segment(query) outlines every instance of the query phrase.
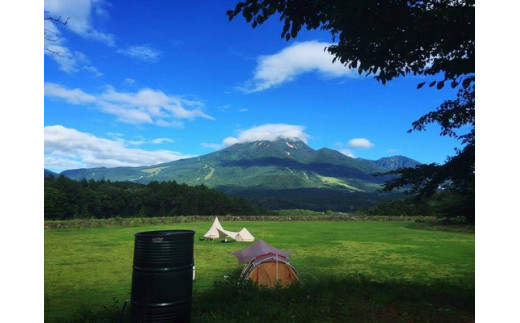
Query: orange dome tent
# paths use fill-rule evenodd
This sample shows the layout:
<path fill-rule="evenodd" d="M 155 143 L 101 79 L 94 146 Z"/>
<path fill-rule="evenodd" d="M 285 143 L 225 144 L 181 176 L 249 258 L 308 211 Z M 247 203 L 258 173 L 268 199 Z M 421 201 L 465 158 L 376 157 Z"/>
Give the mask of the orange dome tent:
<path fill-rule="evenodd" d="M 247 263 L 241 274 L 241 279 L 249 279 L 256 282 L 260 285 L 270 287 L 274 287 L 278 284 L 285 287 L 300 281 L 300 279 L 294 267 L 290 264 L 289 257 L 290 252 L 278 249 L 268 244 L 259 238 L 255 243 L 243 249 L 237 251 L 232 254 L 237 257 L 239 264 Z"/>

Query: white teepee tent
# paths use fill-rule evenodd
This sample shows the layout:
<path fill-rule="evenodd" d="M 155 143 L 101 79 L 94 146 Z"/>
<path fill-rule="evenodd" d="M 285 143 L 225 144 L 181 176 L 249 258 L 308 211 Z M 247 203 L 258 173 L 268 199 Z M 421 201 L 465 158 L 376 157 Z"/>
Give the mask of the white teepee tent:
<path fill-rule="evenodd" d="M 237 241 L 246 242 L 254 241 L 254 238 L 248 230 L 244 228 L 239 232 L 235 232 L 229 231 L 224 229 L 220 223 L 217 217 L 216 217 L 211 227 L 208 231 L 203 237 L 205 239 L 210 240 L 225 237 L 229 237 Z"/>
<path fill-rule="evenodd" d="M 227 236 L 224 229 L 221 225 L 217 217 L 216 217 L 211 227 L 208 231 L 203 237 L 206 239 L 214 239 L 222 237 Z"/>

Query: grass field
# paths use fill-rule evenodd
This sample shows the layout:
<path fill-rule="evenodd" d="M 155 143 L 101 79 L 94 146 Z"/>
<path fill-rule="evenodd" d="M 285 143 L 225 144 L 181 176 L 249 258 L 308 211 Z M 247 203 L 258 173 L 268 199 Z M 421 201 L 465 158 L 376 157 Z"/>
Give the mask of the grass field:
<path fill-rule="evenodd" d="M 246 287 L 240 292 L 230 282 L 242 267 L 229 252 L 244 248 L 248 243 L 225 243 L 198 240 L 211 226 L 212 218 L 206 222 L 201 222 L 125 227 L 45 230 L 44 287 L 45 322 L 60 322 L 81 321 L 82 315 L 94 315 L 97 321 L 103 321 L 103 313 L 117 317 L 125 300 L 130 299 L 133 253 L 134 233 L 155 230 L 188 229 L 196 231 L 194 245 L 196 279 L 193 284 L 193 321 L 222 320 L 233 321 L 245 316 L 251 322 L 259 322 L 276 317 L 283 321 L 310 322 L 314 320 L 311 313 L 316 313 L 322 322 L 349 321 L 432 321 L 439 320 L 457 322 L 474 320 L 475 234 L 412 229 L 409 222 L 299 221 L 259 221 L 221 222 L 227 230 L 238 231 L 245 226 L 256 238 L 260 238 L 278 248 L 292 251 L 291 261 L 305 284 L 286 290 L 271 291 Z M 113 318 L 107 318 L 105 322 L 114 322 Z M 271 310 L 264 310 L 268 303 Z M 232 277 L 224 280 L 225 274 Z"/>

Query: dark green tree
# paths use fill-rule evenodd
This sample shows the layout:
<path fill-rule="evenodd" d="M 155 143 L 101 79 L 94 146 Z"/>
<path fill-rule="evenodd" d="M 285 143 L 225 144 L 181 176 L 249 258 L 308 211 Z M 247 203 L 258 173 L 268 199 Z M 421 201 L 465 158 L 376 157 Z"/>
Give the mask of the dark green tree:
<path fill-rule="evenodd" d="M 433 196 L 440 189 L 461 195 L 461 204 L 455 209 L 469 220 L 474 220 L 475 164 L 475 0 L 319 0 L 247 0 L 238 2 L 233 10 L 228 10 L 227 14 L 230 20 L 241 14 L 254 29 L 273 16 L 283 22 L 281 37 L 289 40 L 296 37 L 302 28 L 329 31 L 334 44 L 325 49 L 334 56 L 333 61 L 339 61 L 347 67 L 357 69 L 359 74 L 372 75 L 383 84 L 397 77 L 409 75 L 421 75 L 433 77 L 427 86 L 441 90 L 446 84 L 458 90 L 457 97 L 444 102 L 435 110 L 413 122 L 410 131 L 423 131 L 431 122 L 441 125 L 441 135 L 454 137 L 460 140 L 463 148 L 455 150 L 455 155 L 448 158 L 443 165 L 434 164 L 422 165 L 413 169 L 399 169 L 388 174 L 397 176 L 385 183 L 384 190 L 390 190 L 403 187 L 419 200 Z M 418 89 L 422 88 L 427 82 L 418 84 Z"/>
<path fill-rule="evenodd" d="M 182 215 L 223 215 L 227 214 L 240 215 L 254 215 L 266 213 L 265 211 L 250 204 L 247 200 L 232 197 L 203 185 L 191 186 L 170 181 L 162 182 L 152 181 L 148 185 L 126 182 L 118 182 L 86 180 L 76 181 L 61 175 L 59 177 L 49 176 L 44 179 L 44 213 L 46 219 L 58 219 L 62 220 L 78 218 L 93 218 L 134 217 L 155 216 L 160 217 Z"/>

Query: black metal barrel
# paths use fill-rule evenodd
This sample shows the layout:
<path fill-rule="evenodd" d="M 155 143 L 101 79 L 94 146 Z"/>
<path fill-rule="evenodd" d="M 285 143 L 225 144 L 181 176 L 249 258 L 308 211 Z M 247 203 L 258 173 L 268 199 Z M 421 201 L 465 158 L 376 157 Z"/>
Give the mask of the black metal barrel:
<path fill-rule="evenodd" d="M 163 231 L 152 231 L 135 233 L 134 254 L 131 295 L 131 322 L 190 322 L 191 316 L 192 283 L 194 266 L 193 255 L 193 240 L 195 231 L 189 230 L 167 230 Z"/>

